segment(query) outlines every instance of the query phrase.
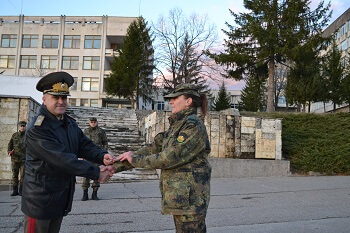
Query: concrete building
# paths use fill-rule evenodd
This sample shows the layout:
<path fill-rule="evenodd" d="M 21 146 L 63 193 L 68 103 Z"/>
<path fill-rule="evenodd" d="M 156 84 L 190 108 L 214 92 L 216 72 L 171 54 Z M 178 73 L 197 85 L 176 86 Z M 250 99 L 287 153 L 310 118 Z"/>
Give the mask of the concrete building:
<path fill-rule="evenodd" d="M 69 101 L 72 106 L 113 107 L 126 108 L 131 107 L 129 100 L 118 98 L 107 98 L 104 88 L 104 79 L 110 72 L 113 56 L 117 54 L 116 50 L 123 43 L 128 27 L 136 18 L 132 17 L 96 16 L 21 16 L 0 16 L 0 71 L 3 75 L 22 76 L 42 76 L 47 73 L 55 71 L 65 71 L 70 73 L 74 77 L 75 82 L 71 89 L 71 96 Z"/>

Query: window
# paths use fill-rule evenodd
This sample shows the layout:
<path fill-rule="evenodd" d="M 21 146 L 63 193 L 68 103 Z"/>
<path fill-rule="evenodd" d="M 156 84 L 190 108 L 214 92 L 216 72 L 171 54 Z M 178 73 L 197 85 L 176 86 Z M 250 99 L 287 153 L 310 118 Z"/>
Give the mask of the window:
<path fill-rule="evenodd" d="M 81 90 L 84 91 L 92 91 L 97 92 L 99 87 L 98 78 L 92 78 L 84 77 L 86 78 L 82 78 L 82 85 Z"/>
<path fill-rule="evenodd" d="M 84 106 L 88 107 L 89 106 L 88 101 L 88 99 L 81 99 L 80 102 L 80 106 Z"/>
<path fill-rule="evenodd" d="M 83 60 L 83 69 L 88 70 L 98 70 L 99 68 L 100 61 L 100 57 L 84 57 Z"/>
<path fill-rule="evenodd" d="M 341 50 L 344 51 L 347 49 L 347 42 L 345 39 L 341 44 Z"/>
<path fill-rule="evenodd" d="M 59 36 L 57 35 L 44 35 L 43 38 L 43 42 L 42 47 L 45 48 L 58 48 L 58 44 Z"/>
<path fill-rule="evenodd" d="M 14 68 L 15 66 L 15 56 L 13 55 L 0 55 L 0 68 Z"/>
<path fill-rule="evenodd" d="M 25 55 L 21 56 L 21 61 L 20 68 L 24 68 L 31 69 L 36 68 L 36 64 L 37 60 L 36 55 L 34 55 L 28 56 Z"/>
<path fill-rule="evenodd" d="M 70 88 L 71 91 L 76 91 L 77 90 L 77 86 L 78 78 L 76 77 L 74 77 L 74 82 L 72 86 Z"/>
<path fill-rule="evenodd" d="M 22 46 L 24 48 L 34 48 L 38 47 L 38 35 L 23 35 Z"/>
<path fill-rule="evenodd" d="M 12 47 L 10 48 L 16 47 L 17 41 L 17 35 L 15 34 L 3 34 L 2 37 L 1 43 L 1 47 Z"/>
<path fill-rule="evenodd" d="M 157 109 L 158 110 L 164 110 L 165 105 L 164 101 L 159 101 L 156 103 Z"/>
<path fill-rule="evenodd" d="M 97 49 L 101 48 L 101 36 L 85 36 L 85 41 L 84 48 L 93 48 Z"/>
<path fill-rule="evenodd" d="M 77 56 L 63 56 L 62 61 L 62 69 L 68 69 L 75 70 L 73 69 L 77 70 L 79 66 L 79 57 Z"/>
<path fill-rule="evenodd" d="M 90 99 L 90 107 L 98 107 L 98 100 L 96 99 Z"/>
<path fill-rule="evenodd" d="M 41 66 L 39 66 L 43 69 L 56 69 L 57 67 L 57 56 L 43 56 L 45 55 L 41 56 Z"/>
<path fill-rule="evenodd" d="M 78 48 L 76 49 L 80 48 L 80 36 L 76 36 L 66 35 L 68 36 L 64 36 L 64 48 Z"/>
<path fill-rule="evenodd" d="M 72 106 L 76 106 L 76 99 L 74 98 L 69 98 L 69 105 Z"/>
<path fill-rule="evenodd" d="M 346 24 L 343 24 L 341 27 L 340 32 L 340 36 L 343 36 L 346 32 Z"/>

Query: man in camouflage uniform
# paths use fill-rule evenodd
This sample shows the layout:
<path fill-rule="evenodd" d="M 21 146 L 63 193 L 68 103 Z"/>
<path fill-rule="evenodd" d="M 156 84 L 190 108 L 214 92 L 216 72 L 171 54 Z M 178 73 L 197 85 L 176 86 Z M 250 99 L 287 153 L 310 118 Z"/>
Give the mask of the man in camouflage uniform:
<path fill-rule="evenodd" d="M 12 196 L 22 195 L 22 187 L 24 175 L 24 171 L 26 155 L 26 149 L 24 141 L 25 132 L 26 128 L 26 122 L 24 121 L 20 121 L 18 125 L 19 125 L 19 131 L 13 134 L 8 144 L 8 153 L 11 157 L 12 175 L 12 179 L 13 191 L 11 195 Z M 20 173 L 20 179 L 18 179 L 19 175 Z M 19 190 L 18 188 L 19 185 Z"/>
<path fill-rule="evenodd" d="M 170 99 L 170 103 L 172 107 L 172 114 L 169 119 L 170 123 L 170 128 L 166 131 L 155 136 L 153 144 L 140 149 L 133 154 L 132 152 L 127 152 L 117 157 L 117 160 L 123 161 L 127 161 L 134 167 L 138 167 L 154 169 L 161 169 L 160 184 L 160 189 L 162 196 L 162 214 L 168 214 L 173 215 L 175 225 L 177 233 L 201 233 L 206 232 L 205 218 L 210 198 L 210 188 L 211 168 L 207 158 L 210 151 L 210 145 L 207 132 L 202 120 L 197 115 L 197 107 L 201 107 L 203 116 L 205 116 L 207 108 L 207 100 L 205 94 L 200 94 L 196 86 L 189 84 L 181 84 L 170 94 L 163 97 Z"/>
<path fill-rule="evenodd" d="M 106 134 L 104 130 L 98 126 L 97 118 L 95 117 L 91 117 L 89 122 L 89 126 L 88 128 L 84 130 L 84 134 L 88 137 L 97 145 L 103 149 L 107 151 L 108 149 L 108 142 Z M 88 189 L 90 186 L 90 179 L 86 178 L 83 178 L 82 186 L 83 192 L 83 196 L 81 200 L 84 201 L 88 200 Z M 97 197 L 97 193 L 99 186 L 100 188 L 100 184 L 98 180 L 93 180 L 92 186 L 93 192 L 91 198 L 93 200 L 98 200 L 100 199 Z"/>

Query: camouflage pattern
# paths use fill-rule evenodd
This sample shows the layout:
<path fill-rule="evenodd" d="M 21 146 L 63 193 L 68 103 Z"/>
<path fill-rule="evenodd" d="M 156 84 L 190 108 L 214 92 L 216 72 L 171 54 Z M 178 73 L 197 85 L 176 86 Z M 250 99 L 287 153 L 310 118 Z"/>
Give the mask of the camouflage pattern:
<path fill-rule="evenodd" d="M 154 140 L 153 144 L 142 148 L 135 153 L 133 159 L 132 166 L 153 169 L 161 169 L 160 184 L 160 188 L 162 196 L 162 213 L 174 215 L 205 215 L 209 204 L 210 196 L 210 185 L 211 169 L 207 157 L 210 152 L 210 146 L 207 132 L 203 123 L 198 117 L 194 108 L 190 108 L 174 114 L 169 118 L 170 122 L 170 128 L 166 131 L 157 135 Z"/>
<path fill-rule="evenodd" d="M 194 95 L 192 96 L 200 97 L 200 93 L 197 86 L 193 84 L 185 83 L 177 86 L 174 90 L 174 91 L 164 96 L 164 99 L 168 99 L 172 98 L 185 94 Z"/>
<path fill-rule="evenodd" d="M 188 232 L 195 233 L 206 233 L 205 215 L 175 215 L 173 216 L 176 230 L 176 233 L 190 233 Z"/>
<path fill-rule="evenodd" d="M 108 149 L 108 142 L 106 134 L 104 130 L 97 126 L 93 128 L 92 127 L 88 127 L 88 128 L 84 130 L 84 134 L 92 140 L 95 144 L 99 146 L 103 149 L 107 151 Z"/>
<path fill-rule="evenodd" d="M 99 146 L 103 149 L 107 151 L 108 149 L 108 140 L 105 131 L 97 126 L 95 127 L 90 127 L 84 130 L 84 134 L 92 140 L 95 144 Z M 82 188 L 83 190 L 87 190 L 90 186 L 90 179 L 84 177 L 82 183 Z M 96 191 L 97 191 L 100 186 L 100 182 L 97 180 L 93 180 L 93 182 L 91 186 L 95 192 Z"/>
<path fill-rule="evenodd" d="M 26 155 L 26 149 L 24 141 L 25 133 L 26 132 L 20 132 L 20 131 L 13 134 L 8 144 L 8 153 L 13 150 L 13 153 L 11 154 L 11 158 L 12 180 L 12 185 L 15 186 L 22 185 L 24 177 L 24 171 Z M 20 179 L 19 177 L 20 174 Z"/>

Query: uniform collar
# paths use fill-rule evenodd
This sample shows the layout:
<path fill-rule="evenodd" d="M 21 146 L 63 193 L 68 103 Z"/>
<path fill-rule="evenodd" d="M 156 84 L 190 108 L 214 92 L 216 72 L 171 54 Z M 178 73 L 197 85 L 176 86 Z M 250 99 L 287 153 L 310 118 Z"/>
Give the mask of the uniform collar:
<path fill-rule="evenodd" d="M 174 122 L 181 120 L 187 116 L 189 115 L 196 114 L 197 114 L 197 110 L 198 109 L 190 107 L 192 108 L 185 109 L 181 111 L 170 116 L 169 119 L 170 125 L 174 124 Z"/>
<path fill-rule="evenodd" d="M 57 129 L 58 128 L 65 123 L 69 122 L 68 121 L 66 116 L 65 115 L 62 115 L 62 120 L 58 120 L 56 116 L 49 112 L 47 108 L 43 103 L 40 110 L 40 111 L 42 114 L 50 120 L 50 124 L 53 129 Z"/>

